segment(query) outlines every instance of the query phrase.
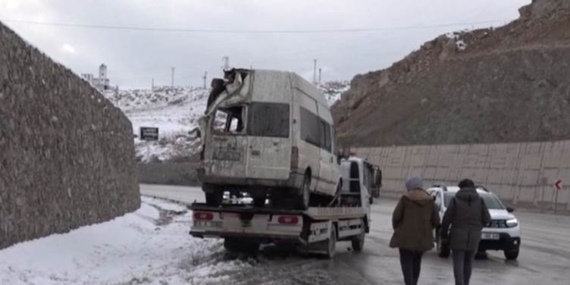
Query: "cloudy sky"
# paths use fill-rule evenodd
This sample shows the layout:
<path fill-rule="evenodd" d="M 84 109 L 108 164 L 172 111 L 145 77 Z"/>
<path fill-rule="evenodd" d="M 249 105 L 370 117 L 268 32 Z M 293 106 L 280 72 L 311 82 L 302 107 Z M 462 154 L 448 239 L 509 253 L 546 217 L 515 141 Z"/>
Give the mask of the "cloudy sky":
<path fill-rule="evenodd" d="M 450 31 L 502 25 L 518 17 L 518 8 L 531 2 L 530 0 L 236 0 L 0 0 L 0 21 L 9 26 L 24 38 L 57 61 L 67 66 L 77 73 L 96 73 L 101 62 L 107 64 L 111 84 L 123 87 L 150 87 L 153 77 L 156 85 L 170 85 L 171 67 L 175 67 L 175 85 L 202 85 L 202 76 L 206 70 L 210 77 L 221 73 L 222 57 L 229 56 L 231 66 L 287 70 L 298 72 L 308 79 L 312 79 L 313 59 L 317 59 L 324 80 L 350 80 L 354 75 L 387 67 L 436 36 Z"/>

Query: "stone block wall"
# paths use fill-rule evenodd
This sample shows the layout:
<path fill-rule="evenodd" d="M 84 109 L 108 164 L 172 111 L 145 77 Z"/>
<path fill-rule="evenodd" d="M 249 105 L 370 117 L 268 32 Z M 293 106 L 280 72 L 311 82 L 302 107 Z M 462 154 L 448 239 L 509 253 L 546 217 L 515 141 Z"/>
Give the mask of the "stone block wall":
<path fill-rule="evenodd" d="M 555 202 L 555 192 L 553 184 L 559 179 L 563 181 L 563 189 L 558 192 L 558 209 L 570 210 L 570 141 L 556 141 L 552 142 L 542 142 L 491 144 L 412 146 L 365 148 L 355 148 L 356 156 L 368 158 L 370 162 L 380 166 L 383 171 L 383 183 L 382 194 L 395 196 L 403 193 L 405 179 L 410 176 L 421 176 L 425 181 L 426 187 L 434 184 L 455 185 L 463 178 L 471 178 L 478 184 L 482 184 L 493 191 L 508 203 L 516 205 L 544 210 L 552 210 Z"/>
<path fill-rule="evenodd" d="M 137 209 L 140 205 L 131 123 L 124 114 L 81 78 L 28 44 L 0 22 L 0 249 L 18 242 L 45 236 L 54 233 L 62 233 L 82 226 L 105 221 Z"/>

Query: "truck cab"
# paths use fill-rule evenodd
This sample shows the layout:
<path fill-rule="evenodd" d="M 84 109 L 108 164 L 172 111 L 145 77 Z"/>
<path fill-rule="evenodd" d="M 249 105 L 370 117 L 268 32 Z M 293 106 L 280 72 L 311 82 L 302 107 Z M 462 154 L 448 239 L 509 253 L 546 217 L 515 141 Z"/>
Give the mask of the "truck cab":
<path fill-rule="evenodd" d="M 361 191 L 364 192 L 363 198 L 368 200 L 369 204 L 373 202 L 373 198 L 378 198 L 382 182 L 382 173 L 379 167 L 370 163 L 364 159 L 352 156 L 341 160 L 341 174 L 343 183 L 342 186 L 342 193 L 345 195 L 351 195 L 360 194 Z"/>

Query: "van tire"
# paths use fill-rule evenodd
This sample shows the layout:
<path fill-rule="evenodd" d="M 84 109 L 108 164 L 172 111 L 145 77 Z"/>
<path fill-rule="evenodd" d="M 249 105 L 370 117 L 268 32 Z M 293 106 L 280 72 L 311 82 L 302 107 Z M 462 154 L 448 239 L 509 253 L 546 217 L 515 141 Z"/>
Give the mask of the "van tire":
<path fill-rule="evenodd" d="M 202 188 L 205 194 L 205 198 L 207 206 L 217 207 L 221 205 L 223 200 L 223 190 L 219 189 L 217 186 L 209 184 L 203 184 Z"/>
<path fill-rule="evenodd" d="M 306 174 L 304 177 L 303 182 L 299 190 L 298 197 L 298 208 L 302 210 L 305 210 L 309 207 L 310 203 L 311 193 L 310 188 L 310 184 L 311 178 L 309 174 Z"/>
<path fill-rule="evenodd" d="M 264 207 L 264 205 L 265 207 L 266 197 L 254 197 L 253 199 L 253 203 L 254 207 Z"/>

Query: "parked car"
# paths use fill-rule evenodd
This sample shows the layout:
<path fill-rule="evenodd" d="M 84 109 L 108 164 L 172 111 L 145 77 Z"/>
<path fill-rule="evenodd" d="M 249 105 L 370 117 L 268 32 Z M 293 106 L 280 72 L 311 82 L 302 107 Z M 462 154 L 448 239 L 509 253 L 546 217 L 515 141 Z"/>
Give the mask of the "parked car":
<path fill-rule="evenodd" d="M 342 182 L 339 170 L 340 161 L 336 151 L 334 122 L 325 97 L 317 88 L 295 73 L 279 71 L 239 69 L 234 69 L 225 72 L 225 79 L 214 79 L 205 116 L 199 120 L 203 145 L 202 158 L 202 167 L 198 172 L 207 203 L 213 207 L 221 204 L 224 191 L 247 192 L 252 197 L 255 206 L 264 206 L 267 196 L 273 205 L 279 207 L 293 207 L 305 209 L 312 203 L 329 201 L 339 192 Z"/>
<path fill-rule="evenodd" d="M 499 197 L 484 187 L 479 186 L 476 191 L 484 201 L 489 210 L 491 217 L 491 222 L 482 230 L 482 238 L 479 247 L 479 252 L 484 252 L 488 250 L 494 250 L 503 251 L 506 259 L 511 260 L 515 260 L 518 258 L 521 240 L 521 227 L 519 222 L 513 214 L 514 209 L 503 204 Z M 451 200 L 459 190 L 459 187 L 453 186 L 433 186 L 427 190 L 429 194 L 433 196 L 438 207 L 440 218 L 443 218 L 445 212 Z M 436 241 L 438 254 L 442 257 L 448 257 L 451 250 L 444 245 L 441 240 L 441 236 L 438 229 L 434 234 Z"/>

